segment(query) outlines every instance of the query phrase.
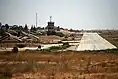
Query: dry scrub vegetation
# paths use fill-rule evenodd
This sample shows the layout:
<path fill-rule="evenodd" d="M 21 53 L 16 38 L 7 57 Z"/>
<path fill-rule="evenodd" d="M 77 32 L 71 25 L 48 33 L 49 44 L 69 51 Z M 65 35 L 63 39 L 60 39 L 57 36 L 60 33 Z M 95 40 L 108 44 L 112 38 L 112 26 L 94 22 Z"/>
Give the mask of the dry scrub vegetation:
<path fill-rule="evenodd" d="M 105 31 L 103 32 L 102 30 L 100 35 L 107 40 L 113 44 L 118 47 L 118 30 L 107 30 Z"/>
<path fill-rule="evenodd" d="M 67 51 L 65 52 L 47 53 L 31 52 L 21 52 L 18 54 L 8 54 L 2 52 L 0 56 L 0 77 L 4 79 L 6 78 L 16 79 L 118 79 L 118 54 L 116 53 L 105 53 L 105 51 L 103 52 L 77 52 Z M 5 78 L 3 78 L 4 76 Z"/>

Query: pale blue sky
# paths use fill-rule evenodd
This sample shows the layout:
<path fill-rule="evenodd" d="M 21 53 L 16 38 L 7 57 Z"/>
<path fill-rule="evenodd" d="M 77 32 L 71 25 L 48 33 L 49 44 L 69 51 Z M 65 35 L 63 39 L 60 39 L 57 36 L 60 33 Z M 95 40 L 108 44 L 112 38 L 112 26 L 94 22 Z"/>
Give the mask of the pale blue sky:
<path fill-rule="evenodd" d="M 55 21 L 55 26 L 59 26 L 67 28 L 80 29 L 115 29 L 117 28 L 118 30 L 118 0 L 0 0 L 0 22 L 4 23 L 3 24 L 7 23 L 11 25 L 14 24 L 25 25 L 23 24 L 34 25 L 35 23 L 35 17 L 36 11 L 38 14 L 38 26 L 39 24 L 42 26 L 46 26 L 50 15 L 52 16 L 52 20 Z"/>

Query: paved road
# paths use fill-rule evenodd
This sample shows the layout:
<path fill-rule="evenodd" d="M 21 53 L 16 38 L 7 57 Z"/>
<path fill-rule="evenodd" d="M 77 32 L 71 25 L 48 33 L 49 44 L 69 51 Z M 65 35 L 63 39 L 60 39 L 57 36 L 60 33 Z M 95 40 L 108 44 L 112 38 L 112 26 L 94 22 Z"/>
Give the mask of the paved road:
<path fill-rule="evenodd" d="M 49 47 L 56 46 L 60 46 L 64 44 L 45 44 L 43 45 L 42 45 L 41 49 L 48 49 Z M 23 48 L 18 48 L 19 51 L 30 50 L 41 50 L 37 48 L 39 47 L 25 47 Z M 0 51 L 12 51 L 13 48 L 6 48 L 2 47 L 1 49 L 0 47 Z"/>
<path fill-rule="evenodd" d="M 106 40 L 96 33 L 84 33 L 84 34 L 81 40 L 79 45 L 76 50 L 78 51 L 91 50 L 101 50 L 110 49 L 117 48 L 117 47 L 113 45 Z"/>

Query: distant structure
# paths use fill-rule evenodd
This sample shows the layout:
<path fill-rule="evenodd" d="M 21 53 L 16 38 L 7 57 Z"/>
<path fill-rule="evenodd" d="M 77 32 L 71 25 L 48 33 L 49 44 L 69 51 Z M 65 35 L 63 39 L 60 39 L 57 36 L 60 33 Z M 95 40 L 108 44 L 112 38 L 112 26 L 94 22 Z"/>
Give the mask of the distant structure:
<path fill-rule="evenodd" d="M 52 22 L 52 16 L 50 16 L 50 21 L 49 21 L 47 26 L 46 29 L 48 29 L 50 31 L 57 30 L 57 27 L 54 26 L 54 22 Z"/>

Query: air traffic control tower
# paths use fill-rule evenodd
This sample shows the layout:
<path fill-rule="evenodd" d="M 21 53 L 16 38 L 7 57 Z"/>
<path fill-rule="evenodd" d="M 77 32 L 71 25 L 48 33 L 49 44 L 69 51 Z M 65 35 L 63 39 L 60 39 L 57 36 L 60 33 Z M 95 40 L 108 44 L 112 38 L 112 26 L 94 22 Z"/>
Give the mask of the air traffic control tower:
<path fill-rule="evenodd" d="M 52 20 L 52 16 L 50 16 L 50 21 L 49 23 L 48 21 L 48 26 L 54 26 L 54 22 L 51 21 Z"/>
<path fill-rule="evenodd" d="M 52 17 L 51 15 L 50 18 L 50 22 L 49 20 L 47 27 L 45 28 L 51 31 L 57 30 L 56 29 L 55 25 L 54 27 L 54 22 L 51 21 Z"/>

